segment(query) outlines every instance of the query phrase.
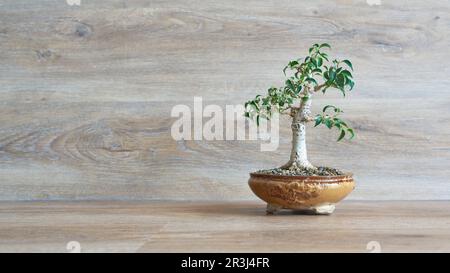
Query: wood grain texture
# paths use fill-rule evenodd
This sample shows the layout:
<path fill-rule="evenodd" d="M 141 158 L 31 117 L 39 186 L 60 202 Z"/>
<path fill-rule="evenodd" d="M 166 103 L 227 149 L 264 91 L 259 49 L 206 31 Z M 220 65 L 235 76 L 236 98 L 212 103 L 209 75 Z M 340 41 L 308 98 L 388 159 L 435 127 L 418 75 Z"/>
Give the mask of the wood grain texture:
<path fill-rule="evenodd" d="M 369 252 L 366 245 L 374 240 L 380 244 L 382 252 L 450 252 L 450 201 L 395 201 L 373 202 L 349 201 L 341 204 L 332 216 L 297 215 L 287 211 L 275 216 L 266 216 L 264 204 L 260 202 L 90 202 L 26 202 L 0 203 L 0 252 L 67 252 L 66 244 L 71 241 L 78 241 L 81 245 L 81 252 Z"/>
<path fill-rule="evenodd" d="M 382 1 L 382 6 L 370 6 L 364 1 L 247 1 L 244 6 L 241 1 L 82 1 L 81 6 L 68 6 L 64 0 L 42 1 L 2 0 L 0 8 L 0 200 L 145 200 L 164 199 L 187 200 L 239 200 L 255 198 L 247 187 L 248 171 L 281 165 L 288 159 L 290 136 L 287 119 L 283 121 L 280 148 L 275 152 L 260 152 L 258 143 L 237 141 L 194 141 L 176 142 L 170 136 L 170 111 L 175 104 L 192 105 L 194 96 L 202 96 L 205 104 L 240 104 L 270 86 L 282 84 L 281 68 L 293 57 L 301 56 L 313 42 L 329 42 L 334 46 L 334 55 L 351 59 L 355 64 L 356 89 L 345 101 L 337 94 L 316 98 L 313 109 L 317 111 L 325 104 L 333 103 L 345 109 L 345 116 L 358 132 L 355 141 L 335 144 L 336 135 L 323 129 L 308 130 L 309 155 L 313 164 L 334 166 L 354 172 L 358 186 L 350 199 L 450 199 L 450 146 L 449 75 L 450 3 L 446 1 Z"/>

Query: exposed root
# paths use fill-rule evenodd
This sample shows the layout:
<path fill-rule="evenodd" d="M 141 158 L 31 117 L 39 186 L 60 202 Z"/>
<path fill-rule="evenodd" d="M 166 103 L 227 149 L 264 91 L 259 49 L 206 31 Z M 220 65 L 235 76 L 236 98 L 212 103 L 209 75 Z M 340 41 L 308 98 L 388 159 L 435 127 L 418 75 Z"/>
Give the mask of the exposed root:
<path fill-rule="evenodd" d="M 301 168 L 302 169 L 317 169 L 317 167 L 313 166 L 309 161 L 305 162 L 293 161 L 295 162 L 290 161 L 280 167 L 280 169 L 287 170 L 293 170 Z"/>

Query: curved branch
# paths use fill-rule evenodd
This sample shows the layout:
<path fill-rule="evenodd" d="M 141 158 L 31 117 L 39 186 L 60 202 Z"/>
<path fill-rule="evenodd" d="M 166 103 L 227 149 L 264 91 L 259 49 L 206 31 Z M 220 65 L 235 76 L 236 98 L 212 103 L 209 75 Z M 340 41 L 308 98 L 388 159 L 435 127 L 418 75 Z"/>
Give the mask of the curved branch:
<path fill-rule="evenodd" d="M 315 120 L 314 117 L 310 116 L 312 115 L 307 115 L 309 116 L 306 116 L 302 118 L 302 122 L 310 122 Z"/>
<path fill-rule="evenodd" d="M 325 83 L 321 83 L 323 84 L 318 85 L 314 88 L 314 92 L 317 92 L 319 91 L 324 87 L 328 85 Z"/>

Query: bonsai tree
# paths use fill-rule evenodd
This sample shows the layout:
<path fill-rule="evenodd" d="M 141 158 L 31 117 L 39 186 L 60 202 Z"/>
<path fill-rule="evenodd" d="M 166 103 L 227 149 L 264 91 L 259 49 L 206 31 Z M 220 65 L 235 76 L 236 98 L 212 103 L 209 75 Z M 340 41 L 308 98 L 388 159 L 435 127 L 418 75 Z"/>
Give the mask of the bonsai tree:
<path fill-rule="evenodd" d="M 252 100 L 245 103 L 245 116 L 255 120 L 258 126 L 261 118 L 269 120 L 275 112 L 288 115 L 292 118 L 292 148 L 289 161 L 279 169 L 294 171 L 307 169 L 311 171 L 318 170 L 308 161 L 305 135 L 307 123 L 314 122 L 314 128 L 322 124 L 330 129 L 335 128 L 339 131 L 338 141 L 342 140 L 345 136 L 354 137 L 354 131 L 340 117 L 342 110 L 336 106 L 330 105 L 324 106 L 322 112 L 314 116 L 311 112 L 312 100 L 315 94 L 329 92 L 333 89 L 342 93 L 344 97 L 348 91 L 352 90 L 354 86 L 353 76 L 350 70 L 354 71 L 350 60 L 330 60 L 325 50 L 332 49 L 328 43 L 314 44 L 309 50 L 309 55 L 303 58 L 290 61 L 283 71 L 286 78 L 285 85 L 279 88 L 273 87 L 269 88 L 265 96 L 258 95 Z"/>

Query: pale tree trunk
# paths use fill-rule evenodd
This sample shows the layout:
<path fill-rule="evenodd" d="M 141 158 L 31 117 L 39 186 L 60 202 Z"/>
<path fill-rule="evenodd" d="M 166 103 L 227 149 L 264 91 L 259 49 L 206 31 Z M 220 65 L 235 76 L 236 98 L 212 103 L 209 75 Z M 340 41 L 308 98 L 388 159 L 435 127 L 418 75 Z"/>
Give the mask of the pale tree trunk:
<path fill-rule="evenodd" d="M 292 148 L 289 162 L 281 167 L 285 169 L 300 167 L 307 168 L 315 168 L 308 160 L 307 156 L 306 139 L 306 123 L 310 117 L 311 111 L 310 112 L 311 102 L 311 94 L 308 100 L 302 101 L 299 108 L 293 109 L 292 114 L 292 122 L 291 126 L 292 130 Z"/>

